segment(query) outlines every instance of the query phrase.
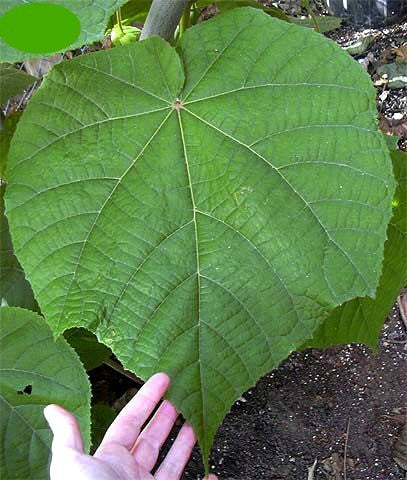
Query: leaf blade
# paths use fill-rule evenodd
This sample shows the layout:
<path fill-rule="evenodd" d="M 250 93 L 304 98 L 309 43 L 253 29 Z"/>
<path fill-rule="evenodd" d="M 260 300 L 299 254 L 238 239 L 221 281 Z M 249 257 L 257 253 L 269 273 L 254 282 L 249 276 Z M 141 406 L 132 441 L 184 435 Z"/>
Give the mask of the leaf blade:
<path fill-rule="evenodd" d="M 335 306 L 359 294 L 373 294 L 379 277 L 382 253 L 394 184 L 386 144 L 376 129 L 374 91 L 368 78 L 346 53 L 316 33 L 275 20 L 260 12 L 241 7 L 186 31 L 180 42 L 180 59 L 168 45 L 156 38 L 74 60 L 54 68 L 26 110 L 15 141 L 7 206 L 20 256 L 55 333 L 79 324 L 93 330 L 120 358 L 124 366 L 144 378 L 161 369 L 172 376 L 170 397 L 196 429 L 206 463 L 216 428 L 237 396 L 304 342 Z M 33 125 L 38 142 L 34 153 L 23 141 Z M 28 208 L 38 213 L 30 222 L 33 234 L 24 229 Z M 47 96 L 57 99 L 56 108 L 41 109 Z M 54 159 L 52 179 L 40 168 Z M 302 45 L 287 62 L 286 47 Z M 46 132 L 40 118 L 48 118 L 54 133 Z M 75 112 L 66 100 L 68 90 L 75 99 Z M 107 90 L 111 96 L 110 103 L 99 101 Z M 41 247 L 52 239 L 51 250 Z M 71 140 L 78 134 L 80 145 Z M 338 74 L 347 68 L 348 76 Z"/>

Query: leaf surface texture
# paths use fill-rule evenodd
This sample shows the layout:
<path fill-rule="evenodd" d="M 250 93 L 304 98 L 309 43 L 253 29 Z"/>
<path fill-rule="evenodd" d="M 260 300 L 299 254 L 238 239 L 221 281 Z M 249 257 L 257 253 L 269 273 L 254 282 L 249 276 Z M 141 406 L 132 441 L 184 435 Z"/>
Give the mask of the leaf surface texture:
<path fill-rule="evenodd" d="M 89 328 L 118 355 L 125 366 L 144 378 L 159 370 L 167 372 L 172 378 L 170 397 L 194 426 L 206 461 L 215 431 L 236 398 L 305 341 L 336 306 L 356 296 L 374 295 L 379 278 L 387 224 L 390 219 L 394 182 L 386 145 L 376 128 L 375 93 L 367 75 L 339 47 L 314 32 L 271 18 L 259 10 L 239 8 L 186 31 L 177 52 L 159 38 L 88 55 L 55 66 L 31 101 L 19 125 L 10 154 L 7 208 L 16 249 L 41 307 L 56 335 L 75 325 Z"/>

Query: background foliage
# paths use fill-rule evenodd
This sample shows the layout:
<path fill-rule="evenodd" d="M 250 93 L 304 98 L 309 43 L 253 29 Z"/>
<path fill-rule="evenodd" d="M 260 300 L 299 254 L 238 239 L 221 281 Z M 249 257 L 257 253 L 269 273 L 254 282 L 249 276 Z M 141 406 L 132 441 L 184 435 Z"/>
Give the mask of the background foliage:
<path fill-rule="evenodd" d="M 48 467 L 50 459 L 51 433 L 42 412 L 46 404 L 55 403 L 73 412 L 80 423 L 86 450 L 90 447 L 90 384 L 76 353 L 62 337 L 55 341 L 51 331 L 42 317 L 33 312 L 15 307 L 1 307 L 0 312 L 0 349 L 2 353 L 0 360 L 0 403 L 1 407 L 0 438 L 2 447 L 0 451 L 0 473 L 2 478 L 9 480 L 31 479 L 36 480 L 48 478 Z"/>

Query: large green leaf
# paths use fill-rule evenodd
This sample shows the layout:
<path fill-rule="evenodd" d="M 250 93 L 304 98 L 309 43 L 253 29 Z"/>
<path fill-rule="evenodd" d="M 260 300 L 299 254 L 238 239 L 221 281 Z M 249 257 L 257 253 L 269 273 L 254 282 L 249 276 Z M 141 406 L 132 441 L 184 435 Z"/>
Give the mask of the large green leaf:
<path fill-rule="evenodd" d="M 207 461 L 214 433 L 235 399 L 306 340 L 336 306 L 356 296 L 374 295 L 379 280 L 387 225 L 391 215 L 394 181 L 387 147 L 376 127 L 375 91 L 363 70 L 341 49 L 318 33 L 271 18 L 259 10 L 238 8 L 188 30 L 181 39 L 179 54 L 159 37 L 82 57 L 55 66 L 31 101 L 17 129 L 10 153 L 7 208 L 16 250 L 47 319 L 56 335 L 73 326 L 84 326 L 97 333 L 128 368 L 144 378 L 161 369 L 172 376 L 171 398 L 194 426 Z"/>
<path fill-rule="evenodd" d="M 13 97 L 22 92 L 36 81 L 36 78 L 18 69 L 13 66 L 5 64 L 0 64 L 0 105 L 4 104 L 8 100 Z"/>
<path fill-rule="evenodd" d="M 0 366 L 1 377 L 0 384 L 0 435 L 2 448 L 0 450 L 0 477 L 5 480 L 18 480 L 27 479 L 40 480 L 49 478 L 48 469 L 50 457 L 51 434 L 43 415 L 43 408 L 50 403 L 56 403 L 73 412 L 79 419 L 87 450 L 90 442 L 90 386 L 85 372 L 76 354 L 62 337 L 55 342 L 52 333 L 43 318 L 33 312 L 13 307 L 1 307 L 0 312 L 0 347 L 1 351 Z"/>
<path fill-rule="evenodd" d="M 334 344 L 358 342 L 368 344 L 373 350 L 377 350 L 377 343 L 379 334 L 387 315 L 401 290 L 407 281 L 407 224 L 406 220 L 407 202 L 407 154 L 397 151 L 392 151 L 391 154 L 395 175 L 398 183 L 393 203 L 393 216 L 388 227 L 384 253 L 383 270 L 377 291 L 376 298 L 356 298 L 335 309 L 329 317 L 316 331 L 313 338 L 304 346 L 308 347 L 325 348 Z"/>
<path fill-rule="evenodd" d="M 52 3 L 66 7 L 75 14 L 79 18 L 81 25 L 81 32 L 77 40 L 65 50 L 69 50 L 103 39 L 105 28 L 113 12 L 128 1 L 126 0 L 52 0 Z M 0 62 L 8 62 L 13 63 L 31 58 L 40 58 L 45 56 L 41 54 L 26 53 L 9 46 L 0 38 Z M 1 0 L 0 5 L 0 16 L 15 7 L 28 3 L 34 3 L 41 0 Z M 58 52 L 48 52 L 46 56 L 50 55 Z"/>

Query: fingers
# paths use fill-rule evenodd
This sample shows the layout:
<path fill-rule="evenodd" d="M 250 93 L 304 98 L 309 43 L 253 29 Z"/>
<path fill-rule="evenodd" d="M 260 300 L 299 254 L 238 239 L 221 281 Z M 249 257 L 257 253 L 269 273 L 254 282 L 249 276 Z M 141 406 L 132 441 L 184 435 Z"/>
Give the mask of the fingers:
<path fill-rule="evenodd" d="M 132 450 L 134 457 L 138 463 L 148 471 L 150 471 L 154 466 L 157 460 L 161 446 L 163 445 L 171 430 L 178 415 L 177 411 L 169 401 L 164 401 L 157 411 L 152 419 L 142 432 L 137 440 L 135 445 Z"/>
<path fill-rule="evenodd" d="M 187 424 L 184 424 L 170 450 L 157 471 L 155 475 L 155 480 L 176 480 L 180 479 L 183 471 L 189 459 L 194 446 L 196 442 L 196 438 L 191 426 Z"/>
<path fill-rule="evenodd" d="M 135 443 L 141 428 L 165 393 L 169 387 L 170 381 L 168 376 L 163 373 L 157 373 L 150 378 L 142 387 L 139 391 L 123 409 L 108 429 L 102 442 L 99 448 L 108 443 L 113 442 L 121 445 L 130 450 Z"/>
<path fill-rule="evenodd" d="M 204 477 L 207 479 L 205 480 L 218 480 L 218 477 L 216 475 L 212 474 L 211 473 L 208 477 Z"/>
<path fill-rule="evenodd" d="M 83 454 L 83 443 L 79 427 L 74 415 L 57 405 L 52 404 L 45 407 L 43 413 L 53 433 L 52 451 L 54 456 L 59 453 L 63 453 L 64 449 L 71 449 Z"/>

